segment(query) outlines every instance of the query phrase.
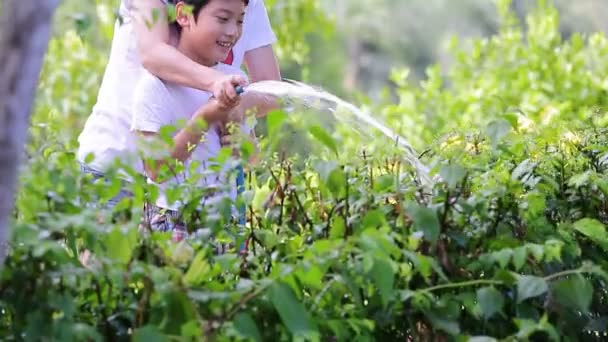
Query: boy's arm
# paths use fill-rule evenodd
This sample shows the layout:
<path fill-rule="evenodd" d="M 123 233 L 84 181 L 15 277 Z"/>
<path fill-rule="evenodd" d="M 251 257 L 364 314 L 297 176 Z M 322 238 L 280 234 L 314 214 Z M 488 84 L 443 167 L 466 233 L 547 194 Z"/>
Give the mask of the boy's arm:
<path fill-rule="evenodd" d="M 150 141 L 145 142 L 142 152 L 144 156 L 144 167 L 148 176 L 153 180 L 157 180 L 160 167 L 168 162 L 178 160 L 183 162 L 189 158 L 194 147 L 200 143 L 208 125 L 226 120 L 231 109 L 214 99 L 210 99 L 194 113 L 184 127 L 173 136 L 171 146 L 156 146 Z M 144 137 L 149 138 L 158 136 L 161 128 L 174 122 L 172 112 L 175 108 L 174 101 L 164 83 L 159 79 L 146 72 L 141 77 L 135 89 L 133 101 L 131 130 Z"/>
<path fill-rule="evenodd" d="M 230 110 L 219 103 L 217 100 L 212 99 L 201 107 L 178 133 L 173 138 L 173 144 L 168 157 L 164 159 L 149 161 L 144 161 L 144 166 L 146 173 L 150 179 L 157 181 L 161 167 L 166 164 L 176 160 L 183 162 L 190 158 L 192 152 L 201 141 L 203 136 L 207 130 L 208 125 L 224 120 Z M 156 137 L 159 133 L 142 130 L 138 130 L 139 134 L 147 138 Z"/>
<path fill-rule="evenodd" d="M 237 75 L 225 75 L 211 68 L 196 63 L 169 44 L 170 32 L 165 4 L 160 0 L 133 0 L 132 14 L 134 29 L 137 41 L 139 56 L 144 67 L 151 73 L 164 80 L 190 87 L 212 92 L 217 99 L 226 103 L 234 101 L 238 95 L 234 89 L 235 85 L 245 85 L 245 79 Z"/>

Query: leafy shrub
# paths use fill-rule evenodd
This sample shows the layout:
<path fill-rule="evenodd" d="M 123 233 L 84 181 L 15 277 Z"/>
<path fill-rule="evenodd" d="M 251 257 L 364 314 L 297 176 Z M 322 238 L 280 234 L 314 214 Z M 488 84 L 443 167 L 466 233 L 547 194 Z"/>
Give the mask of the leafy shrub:
<path fill-rule="evenodd" d="M 359 152 L 357 146 L 369 141 L 337 142 L 320 127 L 315 134 L 331 152 L 302 161 L 271 157 L 249 173 L 248 191 L 241 198 L 248 203 L 248 222 L 244 230 L 220 215 L 208 220 L 201 239 L 174 244 L 166 234 L 138 232 L 145 194 L 154 192 L 147 184 L 133 184 L 135 199 L 120 204 L 131 216 L 114 218 L 85 204 L 93 198 L 108 199 L 118 190 L 118 181 L 109 186 L 95 183 L 80 175 L 69 149 L 75 131 L 61 131 L 60 116 L 44 117 L 50 128 L 40 131 L 34 127 L 28 167 L 23 173 L 10 254 L 0 276 L 0 337 L 4 339 L 113 340 L 196 340 L 203 336 L 216 340 L 250 339 L 255 340 L 391 340 L 395 339 L 475 341 L 512 340 L 605 340 L 608 317 L 608 199 L 608 156 L 601 76 L 606 64 L 598 58 L 606 45 L 603 35 L 563 42 L 554 34 L 557 20 L 551 8 L 542 6 L 529 20 L 527 36 L 504 13 L 505 25 L 497 37 L 473 42 L 473 51 L 460 53 L 460 62 L 451 70 L 450 87 L 444 87 L 435 71 L 421 88 L 400 84 L 400 104 L 385 107 L 389 121 L 403 120 L 419 145 L 450 129 L 452 133 L 428 146 L 424 159 L 442 179 L 431 189 L 418 186 L 413 169 L 398 156 Z M 57 75 L 47 67 L 41 86 L 37 116 L 65 101 L 68 108 L 85 108 L 95 90 L 92 84 L 86 91 L 52 92 L 47 87 Z M 215 255 L 206 235 L 239 244 L 246 239 L 251 242 L 248 255 Z M 79 258 L 87 250 L 94 255 L 85 268 Z M 47 63 L 52 64 L 60 50 L 51 50 Z M 419 122 L 414 113 L 427 113 L 430 118 Z M 76 68 L 72 77 L 85 77 Z"/>

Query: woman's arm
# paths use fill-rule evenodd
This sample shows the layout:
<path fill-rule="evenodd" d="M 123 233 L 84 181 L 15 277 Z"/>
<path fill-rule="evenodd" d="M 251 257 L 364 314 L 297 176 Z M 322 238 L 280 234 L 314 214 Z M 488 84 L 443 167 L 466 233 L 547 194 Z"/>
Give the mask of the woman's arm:
<path fill-rule="evenodd" d="M 264 80 L 272 80 L 281 81 L 280 70 L 272 46 L 277 40 L 273 31 L 265 4 L 263 0 L 259 0 L 248 6 L 247 11 L 247 16 L 243 27 L 244 32 L 243 36 L 247 35 L 244 60 L 251 82 L 256 82 Z"/>
<path fill-rule="evenodd" d="M 247 70 L 252 83 L 265 80 L 273 80 L 280 81 L 281 79 L 280 69 L 275 55 L 273 50 L 272 45 L 266 45 L 246 52 L 244 57 Z"/>
<path fill-rule="evenodd" d="M 212 92 L 217 99 L 222 102 L 234 101 L 238 95 L 234 89 L 236 85 L 243 85 L 247 82 L 241 75 L 227 75 L 208 67 L 199 64 L 184 55 L 173 46 L 169 44 L 170 38 L 170 31 L 165 4 L 159 0 L 133 0 L 132 14 L 139 55 L 143 65 L 148 71 L 161 79 L 193 88 Z"/>

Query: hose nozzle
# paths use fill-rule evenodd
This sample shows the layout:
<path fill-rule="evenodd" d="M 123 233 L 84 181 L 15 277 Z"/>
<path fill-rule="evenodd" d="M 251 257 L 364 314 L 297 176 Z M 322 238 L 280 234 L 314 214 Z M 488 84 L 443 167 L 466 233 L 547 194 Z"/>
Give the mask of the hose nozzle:
<path fill-rule="evenodd" d="M 245 92 L 245 88 L 243 86 L 239 85 L 237 85 L 236 87 L 235 85 L 235 90 L 238 96 L 239 95 L 240 95 Z"/>

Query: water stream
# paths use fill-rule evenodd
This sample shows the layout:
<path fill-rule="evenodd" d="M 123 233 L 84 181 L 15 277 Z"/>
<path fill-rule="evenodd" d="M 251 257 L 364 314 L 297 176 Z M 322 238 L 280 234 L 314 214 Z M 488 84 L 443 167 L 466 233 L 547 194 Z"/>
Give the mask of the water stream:
<path fill-rule="evenodd" d="M 403 152 L 403 157 L 416 171 L 419 179 L 424 186 L 430 186 L 434 183 L 429 174 L 429 168 L 420 161 L 415 150 L 404 137 L 400 136 L 364 111 L 353 104 L 343 100 L 333 94 L 297 81 L 262 81 L 248 85 L 245 89 L 245 93 L 254 93 L 271 96 L 279 98 L 284 105 L 288 107 L 292 104 L 296 103 L 320 112 L 325 111 L 329 111 L 337 121 L 347 125 L 358 132 L 370 135 L 369 129 L 374 129 L 378 131 L 397 145 Z"/>

